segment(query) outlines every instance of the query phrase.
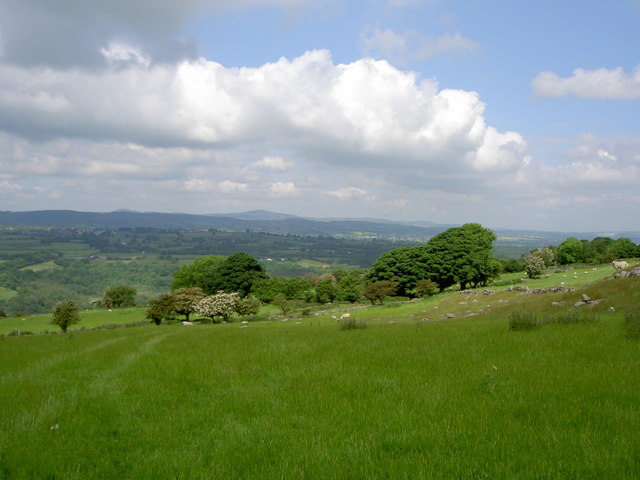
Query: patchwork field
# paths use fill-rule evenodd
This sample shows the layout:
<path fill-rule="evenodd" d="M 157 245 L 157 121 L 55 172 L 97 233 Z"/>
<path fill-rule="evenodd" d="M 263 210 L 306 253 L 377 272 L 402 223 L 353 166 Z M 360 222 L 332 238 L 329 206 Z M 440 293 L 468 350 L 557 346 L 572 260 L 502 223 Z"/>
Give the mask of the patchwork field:
<path fill-rule="evenodd" d="M 416 302 L 350 310 L 350 314 L 367 328 L 340 331 L 330 312 L 317 316 L 241 324 L 183 326 L 174 324 L 20 337 L 0 337 L 0 478 L 500 478 L 639 478 L 640 470 L 640 343 L 624 335 L 623 314 L 640 306 L 640 282 L 636 278 L 585 283 L 579 291 L 536 295 L 503 291 L 491 295 L 454 293 Z M 534 312 L 547 319 L 570 309 L 582 292 L 603 301 L 589 310 L 596 316 L 588 321 L 566 324 L 553 322 L 529 331 L 511 331 L 508 326 L 510 312 Z"/>

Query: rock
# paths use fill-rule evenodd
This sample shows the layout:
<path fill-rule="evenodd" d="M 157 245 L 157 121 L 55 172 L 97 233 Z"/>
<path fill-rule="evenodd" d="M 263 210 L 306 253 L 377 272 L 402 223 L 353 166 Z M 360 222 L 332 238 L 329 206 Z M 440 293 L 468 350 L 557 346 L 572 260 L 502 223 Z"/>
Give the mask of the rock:
<path fill-rule="evenodd" d="M 528 286 L 524 286 L 516 285 L 514 286 L 509 286 L 507 289 L 507 291 L 520 291 L 525 292 L 529 290 Z"/>
<path fill-rule="evenodd" d="M 455 316 L 455 315 L 451 313 L 448 313 L 444 315 L 444 318 L 448 319 L 456 317 Z"/>
<path fill-rule="evenodd" d="M 581 295 L 582 301 L 586 303 L 591 302 L 591 298 L 586 294 L 583 294 Z"/>
<path fill-rule="evenodd" d="M 577 302 L 573 305 L 576 307 L 578 307 L 586 304 L 587 303 L 581 300 Z"/>
<path fill-rule="evenodd" d="M 487 289 L 486 289 L 482 291 L 482 294 L 485 295 L 490 295 L 495 293 L 494 291 Z"/>
<path fill-rule="evenodd" d="M 590 302 L 590 308 L 592 308 L 596 306 L 597 305 L 602 302 L 602 299 L 598 299 L 596 300 L 592 300 L 594 301 Z"/>
<path fill-rule="evenodd" d="M 560 302 L 555 301 L 550 304 L 553 306 L 560 306 L 564 305 Z"/>

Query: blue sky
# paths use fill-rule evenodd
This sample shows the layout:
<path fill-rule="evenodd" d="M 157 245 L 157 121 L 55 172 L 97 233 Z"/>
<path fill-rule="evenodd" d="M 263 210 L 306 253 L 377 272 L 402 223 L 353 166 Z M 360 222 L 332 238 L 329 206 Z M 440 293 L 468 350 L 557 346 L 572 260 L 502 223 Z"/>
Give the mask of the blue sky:
<path fill-rule="evenodd" d="M 316 217 L 372 217 L 452 223 L 478 222 L 491 227 L 576 231 L 640 230 L 640 32 L 640 0 L 540 2 L 412 0 L 244 0 L 231 3 L 217 0 L 113 0 L 109 2 L 0 0 L 0 210 L 67 209 L 105 211 L 119 209 L 213 213 L 263 209 Z"/>

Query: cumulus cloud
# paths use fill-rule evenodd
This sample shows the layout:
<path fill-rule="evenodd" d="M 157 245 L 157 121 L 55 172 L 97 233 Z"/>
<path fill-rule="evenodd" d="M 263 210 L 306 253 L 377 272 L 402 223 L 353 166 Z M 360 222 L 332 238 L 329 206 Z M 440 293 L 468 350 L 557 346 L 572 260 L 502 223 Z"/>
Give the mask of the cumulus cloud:
<path fill-rule="evenodd" d="M 465 37 L 460 33 L 447 34 L 437 37 L 430 37 L 415 31 L 408 31 L 399 33 L 391 29 L 382 29 L 377 25 L 369 25 L 362 30 L 360 37 L 364 55 L 379 58 L 389 59 L 401 64 L 445 54 L 477 54 L 481 49 L 481 43 Z"/>
<path fill-rule="evenodd" d="M 264 158 L 254 163 L 253 166 L 256 168 L 274 172 L 281 172 L 285 171 L 289 169 L 293 166 L 294 162 L 289 160 L 285 160 L 281 157 L 273 156 L 265 156 Z"/>
<path fill-rule="evenodd" d="M 537 98 L 559 98 L 573 95 L 578 97 L 590 99 L 640 99 L 640 64 L 632 73 L 628 74 L 620 67 L 610 70 L 603 68 L 592 70 L 577 69 L 573 71 L 573 75 L 567 78 L 562 78 L 556 74 L 548 71 L 540 73 L 532 81 L 533 92 Z"/>
<path fill-rule="evenodd" d="M 300 192 L 297 186 L 292 182 L 277 182 L 270 184 L 269 194 L 273 197 L 279 198 L 296 197 Z"/>
<path fill-rule="evenodd" d="M 516 132 L 499 132 L 484 123 L 484 105 L 475 92 L 439 88 L 434 80 L 418 80 L 414 73 L 398 70 L 386 62 L 367 59 L 335 65 L 328 51 L 312 51 L 292 60 L 284 59 L 255 68 L 228 68 L 202 58 L 173 65 L 165 64 L 146 67 L 137 64 L 96 74 L 87 71 L 25 68 L 0 64 L 0 129 L 29 138 L 70 138 L 140 144 L 146 147 L 205 148 L 268 144 L 296 151 L 308 157 L 317 152 L 316 158 L 323 162 L 366 161 L 369 166 L 397 165 L 399 161 L 438 172 L 467 168 L 482 172 L 509 169 L 523 161 L 524 138 Z M 280 168 L 287 165 L 286 161 L 266 160 L 260 165 Z"/>
<path fill-rule="evenodd" d="M 341 189 L 325 192 L 329 195 L 334 196 L 341 200 L 346 200 L 356 198 L 362 198 L 367 195 L 367 191 L 356 187 L 347 187 Z"/>

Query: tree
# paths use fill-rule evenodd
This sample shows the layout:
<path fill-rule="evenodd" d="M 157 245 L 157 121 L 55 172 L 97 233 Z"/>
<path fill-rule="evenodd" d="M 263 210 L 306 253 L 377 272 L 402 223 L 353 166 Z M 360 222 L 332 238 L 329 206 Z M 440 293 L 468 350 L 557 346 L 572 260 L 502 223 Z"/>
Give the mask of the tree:
<path fill-rule="evenodd" d="M 104 294 L 101 302 L 104 308 L 113 308 L 130 307 L 135 306 L 135 300 L 137 293 L 135 288 L 123 285 L 119 285 L 107 289 Z"/>
<path fill-rule="evenodd" d="M 236 310 L 240 298 L 237 292 L 227 293 L 223 291 L 219 291 L 217 294 L 204 297 L 198 303 L 195 308 L 197 314 L 209 317 L 215 322 L 215 317 L 221 317 L 224 322 L 228 321 L 231 316 Z"/>
<path fill-rule="evenodd" d="M 241 297 L 245 297 L 250 291 L 254 283 L 260 279 L 268 278 L 264 268 L 252 257 L 242 252 L 238 252 L 231 255 L 222 262 L 215 270 L 208 272 L 204 277 L 204 289 L 207 293 L 216 292 L 220 290 L 227 292 L 237 292 Z"/>
<path fill-rule="evenodd" d="M 353 303 L 357 302 L 361 297 L 361 291 L 363 286 L 363 282 L 359 275 L 353 272 L 343 272 L 340 276 L 338 283 L 338 299 Z"/>
<path fill-rule="evenodd" d="M 423 279 L 418 281 L 414 290 L 416 295 L 420 297 L 429 296 L 434 294 L 438 288 L 438 284 L 428 279 Z"/>
<path fill-rule="evenodd" d="M 525 272 L 529 278 L 538 278 L 546 271 L 546 267 L 544 259 L 541 255 L 536 253 L 536 252 L 528 253 L 523 256 L 523 260 L 525 263 Z"/>
<path fill-rule="evenodd" d="M 62 331 L 66 333 L 69 326 L 76 324 L 80 322 L 80 314 L 74 302 L 70 300 L 64 300 L 57 303 L 53 311 L 50 323 L 59 326 Z"/>
<path fill-rule="evenodd" d="M 181 288 L 172 292 L 173 303 L 175 312 L 178 314 L 185 315 L 185 320 L 189 321 L 190 316 L 195 310 L 196 306 L 206 295 L 200 287 L 191 287 L 187 288 Z"/>
<path fill-rule="evenodd" d="M 289 301 L 284 294 L 278 292 L 274 297 L 271 303 L 279 308 L 285 316 L 290 310 L 291 312 L 292 307 Z"/>
<path fill-rule="evenodd" d="M 241 316 L 257 315 L 259 311 L 261 304 L 260 300 L 254 296 L 252 295 L 246 297 L 239 300 L 236 305 L 236 313 Z"/>
<path fill-rule="evenodd" d="M 584 261 L 583 250 L 583 245 L 581 241 L 574 237 L 569 237 L 558 246 L 557 251 L 557 261 L 561 264 L 566 265 Z"/>
<path fill-rule="evenodd" d="M 632 242 L 629 238 L 621 238 L 616 240 L 610 245 L 609 250 L 613 254 L 616 259 L 625 258 L 630 258 L 635 257 L 638 253 L 638 246 Z"/>
<path fill-rule="evenodd" d="M 157 325 L 161 324 L 162 320 L 171 319 L 176 313 L 173 294 L 163 294 L 157 299 L 153 299 L 149 301 L 146 313 L 146 318 L 150 319 Z"/>
<path fill-rule="evenodd" d="M 224 256 L 210 255 L 194 260 L 193 263 L 181 266 L 174 274 L 171 288 L 175 290 L 180 288 L 199 287 L 206 290 L 206 283 L 205 278 L 213 274 L 218 267 L 224 260 Z"/>
<path fill-rule="evenodd" d="M 454 284 L 459 282 L 461 290 L 466 289 L 468 284 L 475 286 L 485 286 L 490 279 L 499 276 L 500 266 L 491 256 L 492 250 L 492 242 L 497 238 L 493 232 L 476 223 L 470 223 L 462 226 L 449 229 L 433 237 L 424 247 L 429 258 L 430 275 L 423 277 L 433 280 L 438 284 L 441 291 Z"/>
<path fill-rule="evenodd" d="M 336 284 L 335 276 L 328 274 L 330 275 L 322 275 L 319 280 L 315 287 L 316 297 L 316 301 L 321 304 L 333 302 L 336 297 L 338 292 Z"/>
<path fill-rule="evenodd" d="M 374 263 L 369 272 L 368 279 L 371 282 L 384 281 L 394 281 L 396 293 L 403 296 L 410 296 L 412 291 L 419 280 L 426 278 L 433 274 L 430 262 L 430 257 L 423 246 L 416 247 L 403 247 L 383 253 L 379 259 Z"/>
<path fill-rule="evenodd" d="M 382 280 L 368 283 L 365 287 L 363 295 L 366 298 L 374 305 L 376 301 L 379 301 L 382 306 L 385 297 L 394 295 L 396 291 L 396 285 L 393 281 L 389 280 Z"/>

